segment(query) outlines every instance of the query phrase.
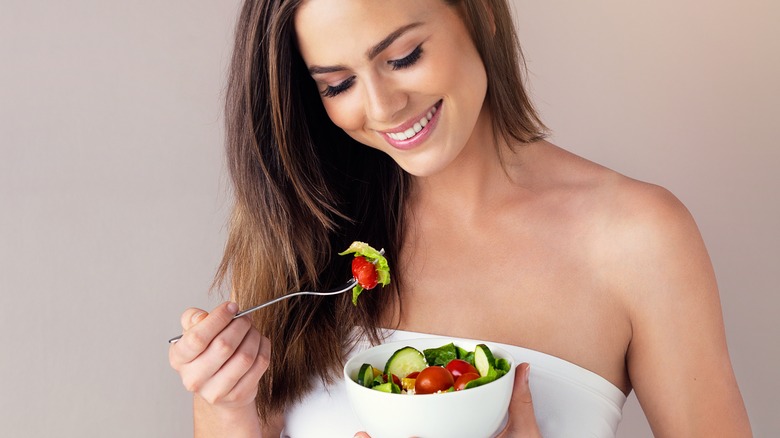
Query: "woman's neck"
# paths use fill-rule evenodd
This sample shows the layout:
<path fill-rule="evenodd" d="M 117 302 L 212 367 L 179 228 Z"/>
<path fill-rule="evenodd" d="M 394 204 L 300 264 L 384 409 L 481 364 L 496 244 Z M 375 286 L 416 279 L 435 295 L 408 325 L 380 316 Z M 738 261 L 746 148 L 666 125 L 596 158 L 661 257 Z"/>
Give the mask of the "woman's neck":
<path fill-rule="evenodd" d="M 444 170 L 433 175 L 413 178 L 411 207 L 422 206 L 426 209 L 439 209 L 445 214 L 472 216 L 490 210 L 491 206 L 501 202 L 510 191 L 515 195 L 524 185 L 522 181 L 526 179 L 522 164 L 526 159 L 526 145 L 511 148 L 502 138 L 494 136 L 489 115 L 480 118 L 472 135 L 462 151 Z"/>

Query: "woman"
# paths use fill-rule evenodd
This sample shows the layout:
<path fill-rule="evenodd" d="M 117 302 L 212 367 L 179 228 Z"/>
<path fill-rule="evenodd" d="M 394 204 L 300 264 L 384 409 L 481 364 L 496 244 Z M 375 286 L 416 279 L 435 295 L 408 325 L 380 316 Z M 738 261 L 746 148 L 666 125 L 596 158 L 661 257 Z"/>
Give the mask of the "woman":
<path fill-rule="evenodd" d="M 508 425 L 498 436 L 613 436 L 626 393 L 635 390 L 656 436 L 749 436 L 750 427 L 728 357 L 717 289 L 706 250 L 693 220 L 683 206 L 666 190 L 625 177 L 544 142 L 544 129 L 522 87 L 519 52 L 507 5 L 501 0 L 392 0 L 246 1 L 239 22 L 227 100 L 228 158 L 236 196 L 228 244 L 217 280 L 230 278 L 233 300 L 208 313 L 191 308 L 182 315 L 183 339 L 170 348 L 170 361 L 194 396 L 196 436 L 342 436 L 356 432 L 338 386 L 338 371 L 356 343 L 432 334 L 488 340 L 506 345 L 533 367 L 534 406 L 530 403 L 528 363 L 520 365 Z M 329 289 L 348 278 L 348 260 L 334 255 L 357 239 L 384 248 L 394 268 L 391 287 L 363 295 L 355 308 L 348 297 L 290 299 L 251 316 L 230 321 L 236 311 L 289 291 Z M 570 408 L 563 403 L 580 390 L 582 404 Z M 309 433 L 300 418 L 317 427 Z M 318 411 L 325 419 L 312 421 Z"/>

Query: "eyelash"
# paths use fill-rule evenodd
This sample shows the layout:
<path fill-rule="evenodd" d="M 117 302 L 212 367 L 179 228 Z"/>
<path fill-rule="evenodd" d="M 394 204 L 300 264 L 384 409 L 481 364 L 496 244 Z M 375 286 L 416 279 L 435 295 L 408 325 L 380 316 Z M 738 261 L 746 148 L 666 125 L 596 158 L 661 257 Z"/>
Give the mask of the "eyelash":
<path fill-rule="evenodd" d="M 410 54 L 403 58 L 398 60 L 392 60 L 387 62 L 392 66 L 393 70 L 397 70 L 407 68 L 415 64 L 420 58 L 423 52 L 422 45 L 418 45 Z"/>
<path fill-rule="evenodd" d="M 334 86 L 327 86 L 321 94 L 325 97 L 334 97 L 349 89 L 354 81 L 355 77 L 353 76 L 349 78 Z"/>
<path fill-rule="evenodd" d="M 410 54 L 403 58 L 396 60 L 387 61 L 393 70 L 399 70 L 411 67 L 419 60 L 423 52 L 422 45 L 418 45 Z M 334 86 L 328 86 L 320 93 L 325 97 L 334 97 L 349 89 L 353 84 L 355 77 L 353 76 Z"/>

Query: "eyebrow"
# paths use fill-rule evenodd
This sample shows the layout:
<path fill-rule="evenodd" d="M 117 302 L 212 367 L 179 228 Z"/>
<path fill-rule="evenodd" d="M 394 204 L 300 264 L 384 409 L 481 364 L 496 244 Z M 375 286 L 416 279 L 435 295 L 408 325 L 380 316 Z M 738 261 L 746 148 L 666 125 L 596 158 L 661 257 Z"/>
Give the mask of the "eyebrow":
<path fill-rule="evenodd" d="M 397 39 L 410 30 L 424 24 L 420 22 L 415 22 L 402 26 L 391 33 L 381 41 L 367 51 L 366 55 L 369 60 L 372 60 L 391 45 Z M 311 75 L 328 73 L 342 71 L 347 69 L 344 65 L 322 66 L 312 65 L 308 70 Z"/>

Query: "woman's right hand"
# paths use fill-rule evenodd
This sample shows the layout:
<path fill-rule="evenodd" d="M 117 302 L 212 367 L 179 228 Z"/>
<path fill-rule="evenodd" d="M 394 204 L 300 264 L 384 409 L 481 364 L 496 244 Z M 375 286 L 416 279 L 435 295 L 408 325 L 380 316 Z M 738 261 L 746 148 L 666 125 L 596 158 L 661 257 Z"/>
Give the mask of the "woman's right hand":
<path fill-rule="evenodd" d="M 239 308 L 234 302 L 227 302 L 218 306 L 210 313 L 194 308 L 187 309 L 181 316 L 183 335 L 181 339 L 169 347 L 169 363 L 179 373 L 185 388 L 213 408 L 223 411 L 240 411 L 254 405 L 259 380 L 268 367 L 270 356 L 270 341 L 261 335 L 252 325 L 248 317 L 233 318 Z"/>

